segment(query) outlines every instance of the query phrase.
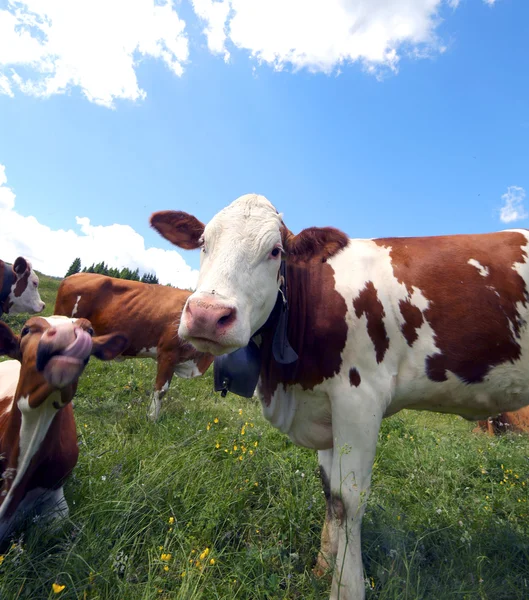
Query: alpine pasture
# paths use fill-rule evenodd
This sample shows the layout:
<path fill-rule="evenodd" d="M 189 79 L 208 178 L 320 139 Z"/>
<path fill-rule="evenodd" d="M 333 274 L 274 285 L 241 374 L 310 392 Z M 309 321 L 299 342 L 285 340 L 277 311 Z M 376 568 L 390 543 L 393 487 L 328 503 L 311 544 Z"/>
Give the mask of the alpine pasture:
<path fill-rule="evenodd" d="M 212 370 L 196 380 L 173 379 L 159 423 L 148 422 L 146 415 L 156 364 L 150 359 L 135 359 L 117 363 L 89 363 L 74 401 L 80 451 L 79 463 L 64 488 L 71 516 L 60 528 L 31 522 L 23 533 L 19 531 L 0 558 L 0 596 L 1 600 L 57 598 L 83 600 L 197 599 L 314 600 L 328 597 L 331 578 L 312 575 L 325 508 L 314 452 L 297 447 L 263 420 L 259 403 L 229 394 L 225 399 L 213 392 Z M 366 597 L 381 599 L 529 599 L 529 438 L 515 433 L 496 438 L 472 432 L 474 425 L 457 417 L 404 411 L 382 423 L 371 491 L 363 527 Z M 44 316 L 52 313 L 59 280 L 40 275 L 41 295 L 47 306 Z M 20 328 L 27 316 L 5 318 L 13 328 Z"/>

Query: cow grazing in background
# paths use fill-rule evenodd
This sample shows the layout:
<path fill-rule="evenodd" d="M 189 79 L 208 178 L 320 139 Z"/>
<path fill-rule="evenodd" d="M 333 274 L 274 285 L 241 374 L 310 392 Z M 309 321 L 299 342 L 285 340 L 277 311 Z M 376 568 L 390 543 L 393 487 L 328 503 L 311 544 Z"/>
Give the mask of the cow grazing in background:
<path fill-rule="evenodd" d="M 40 313 L 45 307 L 45 303 L 41 300 L 38 288 L 39 281 L 37 276 L 32 269 L 31 263 L 22 257 L 18 257 L 12 266 L 0 260 L 0 313 L 15 314 L 26 312 L 31 313 Z"/>
<path fill-rule="evenodd" d="M 527 406 L 516 411 L 503 413 L 497 416 L 484 420 L 480 420 L 478 423 L 479 429 L 487 432 L 491 435 L 494 435 L 509 432 L 520 432 L 529 433 L 529 407 Z"/>
<path fill-rule="evenodd" d="M 381 419 L 404 408 L 452 413 L 474 420 L 529 405 L 529 293 L 529 232 L 520 230 L 478 235 L 441 236 L 432 238 L 351 239 L 335 228 L 309 228 L 296 235 L 289 231 L 271 203 L 262 196 L 246 195 L 219 212 L 206 227 L 196 218 L 183 212 L 165 211 L 152 214 L 151 224 L 161 235 L 182 249 L 201 248 L 201 265 L 197 289 L 186 301 L 178 333 L 199 350 L 219 355 L 245 347 L 257 332 L 254 342 L 260 344 L 261 364 L 259 391 L 265 417 L 297 444 L 318 450 L 321 473 L 327 500 L 327 517 L 322 534 L 321 565 L 331 558 L 335 565 L 331 599 L 358 600 L 365 596 L 360 537 L 362 516 L 369 489 Z M 286 365 L 273 340 L 279 326 L 284 293 L 290 308 L 287 337 L 299 359 Z"/>
<path fill-rule="evenodd" d="M 129 343 L 123 353 L 124 357 L 152 358 L 157 360 L 157 372 L 154 390 L 148 416 L 154 420 L 158 418 L 161 406 L 161 400 L 167 391 L 174 374 L 185 379 L 202 375 L 213 361 L 213 356 L 198 351 L 179 337 L 177 332 L 183 307 L 191 292 L 160 285 L 119 279 L 97 274 L 81 273 L 66 278 L 59 284 L 54 313 L 74 317 L 83 317 L 89 319 L 98 335 L 121 331 L 127 336 Z"/>
<path fill-rule="evenodd" d="M 0 322 L 0 355 L 6 355 L 14 359 L 0 363 L 0 543 L 4 542 L 14 527 L 30 513 L 34 512 L 50 518 L 64 517 L 69 513 L 63 492 L 63 482 L 75 466 L 78 456 L 77 436 L 71 401 L 76 391 L 78 381 L 91 355 L 103 360 L 110 360 L 123 350 L 128 340 L 121 334 L 94 337 L 90 322 L 85 319 L 70 319 L 63 317 L 32 317 L 26 323 L 19 338 L 5 323 Z"/>

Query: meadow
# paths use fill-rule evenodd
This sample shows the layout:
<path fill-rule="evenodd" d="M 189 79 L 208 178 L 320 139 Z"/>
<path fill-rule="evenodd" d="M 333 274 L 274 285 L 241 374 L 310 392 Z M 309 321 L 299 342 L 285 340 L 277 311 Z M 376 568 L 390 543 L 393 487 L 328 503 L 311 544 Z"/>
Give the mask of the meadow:
<path fill-rule="evenodd" d="M 173 380 L 157 424 L 147 422 L 146 413 L 155 373 L 154 362 L 145 358 L 104 364 L 92 359 L 81 381 L 74 403 L 80 450 L 79 463 L 64 488 L 71 516 L 59 529 L 37 522 L 15 536 L 6 553 L 0 557 L 0 599 L 5 600 L 33 599 L 118 600 L 176 599 L 181 600 L 312 600 L 329 598 L 330 577 L 317 579 L 312 572 L 325 510 L 315 452 L 297 447 L 263 420 L 259 403 L 229 394 L 224 400 L 212 391 L 212 370 L 199 380 Z M 472 432 L 473 425 L 458 417 L 405 411 L 382 422 L 371 493 L 363 523 L 363 546 L 367 599 L 476 599 L 505 600 L 529 598 L 529 438 L 515 433 L 498 438 Z M 51 315 L 59 280 L 42 276 L 41 293 Z M 6 319 L 15 328 L 20 328 L 25 316 Z"/>

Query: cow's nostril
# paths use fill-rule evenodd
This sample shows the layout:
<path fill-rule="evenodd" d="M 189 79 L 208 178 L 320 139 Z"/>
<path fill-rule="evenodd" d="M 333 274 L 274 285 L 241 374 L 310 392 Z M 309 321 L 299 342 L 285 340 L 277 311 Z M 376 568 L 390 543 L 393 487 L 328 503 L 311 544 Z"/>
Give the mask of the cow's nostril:
<path fill-rule="evenodd" d="M 234 321 L 236 312 L 235 309 L 227 309 L 226 310 L 225 314 L 220 317 L 217 322 L 217 326 L 221 327 L 225 327 L 229 325 Z"/>

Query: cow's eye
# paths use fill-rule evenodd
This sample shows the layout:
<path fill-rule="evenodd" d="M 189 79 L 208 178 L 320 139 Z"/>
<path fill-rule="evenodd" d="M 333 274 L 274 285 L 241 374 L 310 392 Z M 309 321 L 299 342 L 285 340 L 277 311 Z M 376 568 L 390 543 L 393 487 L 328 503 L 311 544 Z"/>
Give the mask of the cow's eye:
<path fill-rule="evenodd" d="M 281 254 L 281 250 L 279 247 L 275 247 L 270 253 L 270 257 L 272 258 L 276 258 Z"/>
<path fill-rule="evenodd" d="M 23 328 L 21 332 L 21 337 L 23 337 L 29 333 L 30 333 L 30 328 L 27 326 Z"/>
<path fill-rule="evenodd" d="M 91 336 L 93 337 L 94 333 L 95 333 L 93 328 L 91 327 L 90 326 L 87 330 L 87 333 Z"/>

